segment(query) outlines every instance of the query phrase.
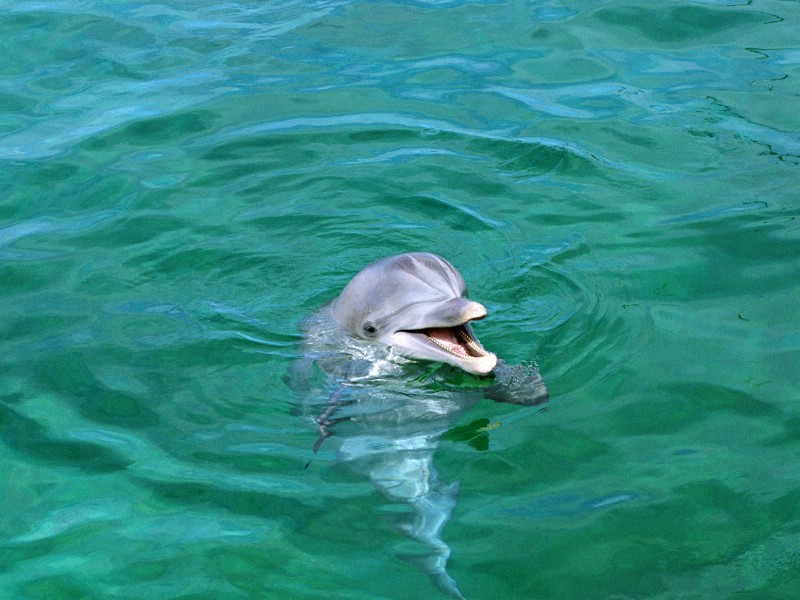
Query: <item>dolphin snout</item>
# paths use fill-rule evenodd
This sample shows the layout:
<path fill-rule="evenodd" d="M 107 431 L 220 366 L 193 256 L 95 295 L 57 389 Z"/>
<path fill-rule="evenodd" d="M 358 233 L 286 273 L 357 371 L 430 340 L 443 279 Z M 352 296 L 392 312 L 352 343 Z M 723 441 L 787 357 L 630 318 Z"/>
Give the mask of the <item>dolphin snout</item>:
<path fill-rule="evenodd" d="M 462 316 L 465 321 L 480 320 L 487 316 L 488 313 L 486 308 L 480 303 L 473 301 L 469 301 L 462 309 Z"/>
<path fill-rule="evenodd" d="M 487 316 L 487 310 L 483 305 L 477 302 L 463 297 L 448 300 L 438 307 L 435 313 L 441 319 L 448 322 L 441 324 L 451 326 L 460 325 L 473 320 L 480 320 Z"/>

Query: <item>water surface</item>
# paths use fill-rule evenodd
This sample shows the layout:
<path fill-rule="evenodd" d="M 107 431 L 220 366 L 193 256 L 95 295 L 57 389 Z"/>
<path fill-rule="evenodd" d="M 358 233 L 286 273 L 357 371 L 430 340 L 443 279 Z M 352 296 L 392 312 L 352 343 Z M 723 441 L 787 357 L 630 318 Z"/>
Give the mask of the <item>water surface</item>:
<path fill-rule="evenodd" d="M 475 327 L 483 343 L 511 363 L 538 364 L 552 396 L 545 411 L 482 401 L 457 424 L 492 423 L 478 445 L 457 432 L 444 438 L 434 458 L 442 479 L 461 482 L 460 497 L 443 535 L 452 550 L 449 569 L 466 598 L 578 598 L 795 597 L 800 563 L 800 410 L 800 287 L 799 114 L 800 5 L 788 1 L 564 2 L 192 2 L 86 2 L 0 2 L 0 437 L 5 476 L 0 497 L 0 592 L 12 598 L 431 598 L 440 593 L 413 562 L 426 551 L 394 527 L 405 508 L 339 466 L 332 445 L 305 468 L 318 433 L 283 378 L 298 353 L 299 320 L 335 295 L 360 267 L 387 254 L 423 250 L 441 253 L 457 266 L 490 315 Z"/>

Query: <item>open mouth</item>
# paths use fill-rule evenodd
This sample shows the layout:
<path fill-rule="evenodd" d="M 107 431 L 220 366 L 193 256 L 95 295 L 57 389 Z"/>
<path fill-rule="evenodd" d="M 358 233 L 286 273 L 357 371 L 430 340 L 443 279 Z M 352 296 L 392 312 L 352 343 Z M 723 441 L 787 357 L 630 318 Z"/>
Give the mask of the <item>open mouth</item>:
<path fill-rule="evenodd" d="M 481 358 L 491 354 L 486 351 L 470 333 L 468 329 L 463 324 L 453 327 L 440 327 L 409 331 L 409 333 L 423 334 L 431 341 L 444 350 L 462 359 L 468 359 Z"/>

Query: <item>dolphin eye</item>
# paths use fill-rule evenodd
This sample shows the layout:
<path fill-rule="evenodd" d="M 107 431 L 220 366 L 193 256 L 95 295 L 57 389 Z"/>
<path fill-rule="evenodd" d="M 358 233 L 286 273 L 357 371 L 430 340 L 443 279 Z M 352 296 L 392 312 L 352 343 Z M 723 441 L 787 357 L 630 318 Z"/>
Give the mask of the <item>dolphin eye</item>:
<path fill-rule="evenodd" d="M 370 337 L 374 337 L 377 333 L 377 328 L 371 323 L 366 323 L 363 328 L 363 330 L 366 336 Z"/>

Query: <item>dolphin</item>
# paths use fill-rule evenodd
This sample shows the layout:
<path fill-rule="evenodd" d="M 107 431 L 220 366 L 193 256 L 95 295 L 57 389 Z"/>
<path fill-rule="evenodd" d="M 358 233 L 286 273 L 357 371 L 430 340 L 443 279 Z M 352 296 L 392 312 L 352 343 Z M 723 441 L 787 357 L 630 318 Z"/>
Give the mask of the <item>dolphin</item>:
<path fill-rule="evenodd" d="M 379 259 L 356 274 L 335 299 L 310 315 L 303 323 L 304 340 L 303 357 L 294 364 L 288 381 L 295 390 L 302 391 L 307 414 L 314 415 L 320 433 L 313 453 L 330 437 L 336 440 L 338 462 L 367 477 L 389 501 L 406 503 L 412 510 L 412 519 L 401 527 L 405 534 L 427 547 L 430 554 L 416 561 L 440 590 L 452 598 L 464 599 L 454 578 L 446 571 L 451 549 L 441 536 L 457 503 L 459 484 L 442 482 L 432 460 L 441 438 L 461 416 L 483 398 L 532 406 L 545 402 L 549 396 L 536 368 L 508 365 L 484 348 L 472 329 L 472 322 L 488 316 L 484 305 L 469 299 L 464 278 L 448 261 L 431 253 L 410 253 Z M 468 373 L 466 383 L 457 374 Z"/>

